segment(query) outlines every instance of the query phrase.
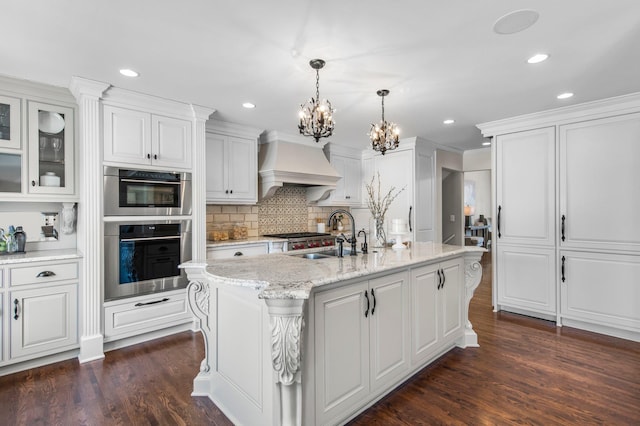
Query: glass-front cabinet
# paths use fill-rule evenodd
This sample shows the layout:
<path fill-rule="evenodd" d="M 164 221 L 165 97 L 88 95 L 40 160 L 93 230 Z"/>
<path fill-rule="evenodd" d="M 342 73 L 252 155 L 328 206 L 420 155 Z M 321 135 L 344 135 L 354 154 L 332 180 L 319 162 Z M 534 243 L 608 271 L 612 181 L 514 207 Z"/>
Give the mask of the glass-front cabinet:
<path fill-rule="evenodd" d="M 10 97 L 0 95 L 0 148 L 16 149 L 20 149 L 20 107 L 21 99 Z"/>
<path fill-rule="evenodd" d="M 28 101 L 28 141 L 29 147 L 28 192 L 35 194 L 74 194 L 74 180 L 73 167 L 74 157 L 73 142 L 74 128 L 73 109 L 61 106 Z"/>

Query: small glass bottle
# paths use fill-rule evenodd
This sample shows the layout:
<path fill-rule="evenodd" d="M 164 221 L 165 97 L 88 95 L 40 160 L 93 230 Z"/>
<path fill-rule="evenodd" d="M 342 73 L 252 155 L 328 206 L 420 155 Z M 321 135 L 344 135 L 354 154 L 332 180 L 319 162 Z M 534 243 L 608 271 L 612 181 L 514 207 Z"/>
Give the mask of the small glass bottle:
<path fill-rule="evenodd" d="M 14 238 L 16 245 L 16 251 L 19 252 L 25 252 L 26 237 L 26 233 L 23 230 L 22 226 L 17 226 L 14 234 Z"/>

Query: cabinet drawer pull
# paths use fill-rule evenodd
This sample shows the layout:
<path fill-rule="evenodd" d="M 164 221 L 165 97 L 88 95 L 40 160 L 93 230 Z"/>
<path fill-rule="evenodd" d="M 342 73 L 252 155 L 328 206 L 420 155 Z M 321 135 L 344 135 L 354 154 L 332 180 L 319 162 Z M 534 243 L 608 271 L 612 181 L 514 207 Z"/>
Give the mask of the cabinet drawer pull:
<path fill-rule="evenodd" d="M 438 281 L 437 289 L 439 290 L 441 288 L 442 282 L 442 278 L 441 274 L 440 269 L 437 269 Z"/>
<path fill-rule="evenodd" d="M 234 253 L 234 256 L 243 256 L 243 252 L 239 251 L 238 251 Z"/>
<path fill-rule="evenodd" d="M 498 209 L 497 227 L 498 231 L 498 238 L 501 238 L 501 207 L 499 204 Z"/>
<path fill-rule="evenodd" d="M 564 243 L 565 239 L 565 222 L 566 218 L 565 215 L 562 215 L 561 220 L 561 239 Z"/>
<path fill-rule="evenodd" d="M 566 260 L 565 256 L 562 256 L 561 273 L 561 281 L 564 282 L 565 282 L 565 260 Z"/>
<path fill-rule="evenodd" d="M 445 273 L 443 269 L 441 269 L 442 279 L 442 283 L 441 288 L 444 288 L 444 286 L 446 282 L 446 277 Z"/>
<path fill-rule="evenodd" d="M 373 306 L 371 310 L 371 315 L 373 316 L 375 311 L 376 305 L 376 298 L 374 293 L 374 289 L 372 287 L 371 292 L 371 293 L 373 300 Z"/>
<path fill-rule="evenodd" d="M 14 299 L 14 320 L 18 320 L 19 316 L 19 303 L 18 299 Z"/>
<path fill-rule="evenodd" d="M 137 307 L 143 306 L 156 304 L 165 302 L 171 300 L 168 298 L 163 298 L 163 299 L 144 303 L 140 302 L 135 304 L 134 306 Z"/>
<path fill-rule="evenodd" d="M 368 295 L 368 293 L 366 289 L 364 294 L 367 302 L 367 306 L 364 314 L 366 318 L 367 316 L 368 318 L 369 309 L 370 305 Z"/>
<path fill-rule="evenodd" d="M 348 195 L 344 197 L 346 198 L 344 199 L 349 199 L 352 197 Z"/>
<path fill-rule="evenodd" d="M 43 271 L 37 274 L 36 278 L 51 277 L 56 275 L 55 272 L 47 270 L 45 271 Z"/>
<path fill-rule="evenodd" d="M 409 207 L 408 219 L 409 229 L 411 233 L 413 231 L 412 226 L 412 206 Z"/>

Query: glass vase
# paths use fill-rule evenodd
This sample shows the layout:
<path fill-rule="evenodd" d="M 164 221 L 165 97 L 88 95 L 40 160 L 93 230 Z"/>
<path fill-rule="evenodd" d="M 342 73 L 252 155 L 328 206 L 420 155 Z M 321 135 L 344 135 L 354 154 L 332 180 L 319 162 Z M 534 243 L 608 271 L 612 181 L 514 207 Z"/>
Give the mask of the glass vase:
<path fill-rule="evenodd" d="M 386 246 L 386 235 L 384 227 L 384 216 L 372 217 L 370 228 L 370 238 L 372 247 L 382 248 Z"/>

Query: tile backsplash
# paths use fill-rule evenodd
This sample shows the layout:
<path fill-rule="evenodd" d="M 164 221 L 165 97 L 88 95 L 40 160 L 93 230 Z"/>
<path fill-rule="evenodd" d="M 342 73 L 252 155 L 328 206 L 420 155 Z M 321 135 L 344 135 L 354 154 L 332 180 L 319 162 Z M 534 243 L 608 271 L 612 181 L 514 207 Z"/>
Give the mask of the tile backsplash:
<path fill-rule="evenodd" d="M 253 206 L 229 205 L 207 205 L 207 231 L 212 230 L 216 224 L 230 224 L 235 223 L 244 224 L 248 229 L 248 236 L 254 237 L 266 234 L 296 232 L 315 232 L 317 228 L 316 224 L 318 219 L 325 223 L 329 215 L 336 207 L 308 206 L 306 199 L 306 191 L 304 187 L 286 186 L 277 190 L 276 194 L 271 198 L 264 200 Z M 343 223 L 348 230 L 348 221 L 345 216 Z"/>

